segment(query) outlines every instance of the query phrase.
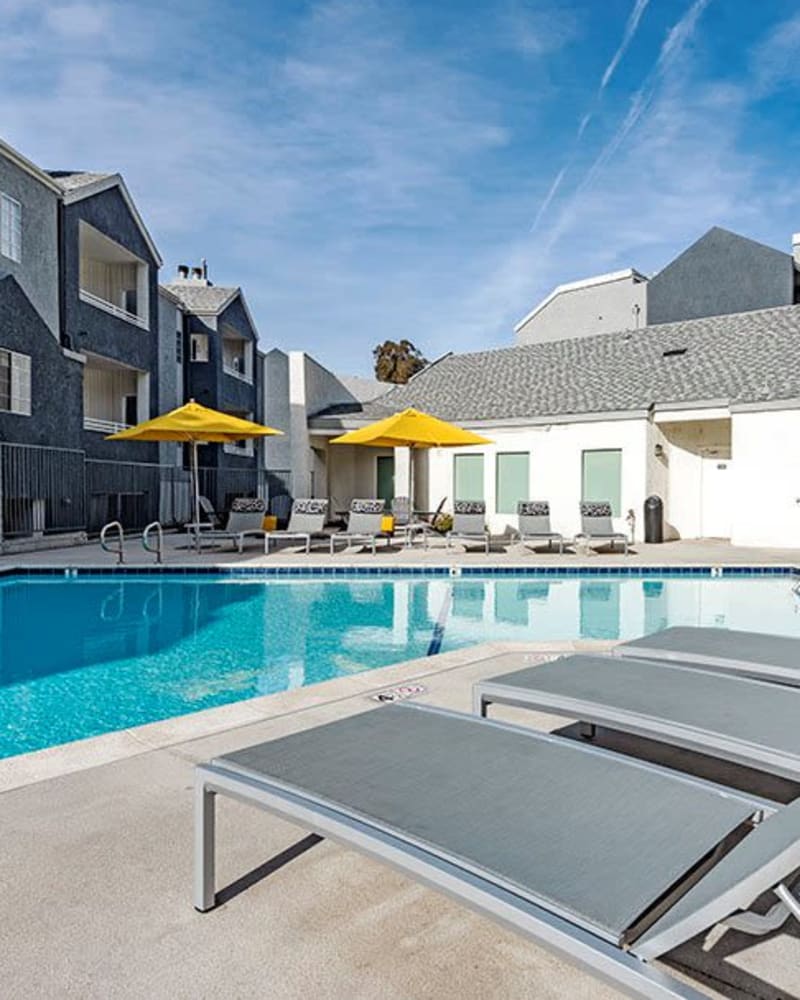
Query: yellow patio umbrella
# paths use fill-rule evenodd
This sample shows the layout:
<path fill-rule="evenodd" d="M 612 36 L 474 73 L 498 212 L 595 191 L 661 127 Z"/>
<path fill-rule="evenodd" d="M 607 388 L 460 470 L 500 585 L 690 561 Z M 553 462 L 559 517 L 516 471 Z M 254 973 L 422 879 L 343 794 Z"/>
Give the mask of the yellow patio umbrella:
<path fill-rule="evenodd" d="M 279 430 L 209 408 L 190 400 L 186 404 L 160 416 L 108 436 L 109 440 L 170 441 L 191 443 L 195 525 L 200 523 L 199 491 L 198 443 L 225 443 L 244 439 L 283 434 Z"/>
<path fill-rule="evenodd" d="M 408 408 L 364 427 L 346 433 L 332 440 L 331 444 L 348 444 L 378 447 L 406 447 L 410 449 L 409 482 L 410 502 L 413 510 L 413 450 L 442 447 L 461 447 L 492 443 L 490 439 L 412 408 Z"/>

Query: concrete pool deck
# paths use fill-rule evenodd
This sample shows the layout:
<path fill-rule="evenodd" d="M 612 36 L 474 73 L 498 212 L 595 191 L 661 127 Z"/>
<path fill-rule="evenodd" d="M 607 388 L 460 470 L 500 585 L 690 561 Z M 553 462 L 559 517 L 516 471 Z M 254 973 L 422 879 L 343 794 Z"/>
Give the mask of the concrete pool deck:
<path fill-rule="evenodd" d="M 777 549 L 738 547 L 719 539 L 680 540 L 659 545 L 636 543 L 625 556 L 622 552 L 594 551 L 587 554 L 550 552 L 544 547 L 536 551 L 496 539 L 488 555 L 474 546 L 467 550 L 457 544 L 447 549 L 443 538 L 434 538 L 426 550 L 418 544 L 408 548 L 396 543 L 388 546 L 380 541 L 375 555 L 359 547 L 348 550 L 338 549 L 332 557 L 323 543 L 317 543 L 308 556 L 293 546 L 273 548 L 269 556 L 264 555 L 262 541 L 250 539 L 243 553 L 238 553 L 227 543 L 214 548 L 205 547 L 200 553 L 188 547 L 185 533 L 167 533 L 164 537 L 164 566 L 169 567 L 241 566 L 246 567 L 430 567 L 451 565 L 525 568 L 548 567 L 576 567 L 773 566 L 800 567 L 800 548 Z M 44 567 L 114 567 L 117 558 L 102 550 L 97 541 L 85 544 L 37 551 L 6 554 L 0 557 L 0 569 L 21 566 Z M 139 538 L 128 538 L 125 549 L 127 566 L 154 565 L 154 555 L 144 552 Z"/>
<path fill-rule="evenodd" d="M 201 916 L 191 906 L 193 764 L 226 752 L 378 706 L 374 695 L 401 684 L 422 684 L 418 700 L 469 712 L 472 682 L 497 672 L 490 658 L 511 648 L 541 661 L 574 648 L 604 648 L 602 643 L 489 643 L 235 704 L 0 762 L 2 921 L 2 992 L 9 997 L 128 998 L 249 998 L 359 1000 L 568 998 L 607 1000 L 620 995 L 534 945 L 393 872 L 326 841 L 311 847 L 304 831 L 226 798 L 218 810 L 218 885 L 224 887 L 224 904 Z M 706 948 L 699 938 L 669 955 L 669 969 L 714 997 L 800 998 L 800 932 L 789 922 L 780 931 L 757 939 L 730 931 Z M 697 767 L 707 776 L 778 798 L 794 797 L 800 790 L 740 769 L 629 741 L 622 749 L 655 757 L 667 764 Z M 551 730 L 564 720 L 497 707 L 496 716 Z M 283 854 L 284 865 L 265 863 Z"/>

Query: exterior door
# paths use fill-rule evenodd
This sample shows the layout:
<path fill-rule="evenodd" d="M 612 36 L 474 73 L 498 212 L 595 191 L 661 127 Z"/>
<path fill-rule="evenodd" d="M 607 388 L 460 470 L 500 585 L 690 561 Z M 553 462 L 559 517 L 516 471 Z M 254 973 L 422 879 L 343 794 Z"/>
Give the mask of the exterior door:
<path fill-rule="evenodd" d="M 378 456 L 376 460 L 377 469 L 376 474 L 377 485 L 376 492 L 378 499 L 384 499 L 388 507 L 394 496 L 394 456 Z"/>
<path fill-rule="evenodd" d="M 730 538 L 732 531 L 732 479 L 731 460 L 720 456 L 706 455 L 701 459 L 701 536 L 713 538 Z"/>

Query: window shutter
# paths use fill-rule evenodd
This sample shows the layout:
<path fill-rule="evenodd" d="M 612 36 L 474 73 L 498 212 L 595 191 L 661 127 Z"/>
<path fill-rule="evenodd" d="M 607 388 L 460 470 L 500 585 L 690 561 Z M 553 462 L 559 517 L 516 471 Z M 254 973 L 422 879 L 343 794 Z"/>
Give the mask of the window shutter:
<path fill-rule="evenodd" d="M 21 260 L 21 204 L 5 194 L 0 194 L 0 254 L 17 262 Z"/>
<path fill-rule="evenodd" d="M 31 404 L 31 361 L 30 356 L 18 353 L 12 351 L 11 356 L 11 411 L 18 414 L 30 416 L 32 411 Z"/>

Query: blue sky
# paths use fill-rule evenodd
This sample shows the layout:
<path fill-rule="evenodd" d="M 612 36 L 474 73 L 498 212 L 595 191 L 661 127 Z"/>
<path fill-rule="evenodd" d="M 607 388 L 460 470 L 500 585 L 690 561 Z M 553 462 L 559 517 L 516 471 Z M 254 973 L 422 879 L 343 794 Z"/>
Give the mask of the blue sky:
<path fill-rule="evenodd" d="M 44 167 L 118 171 L 124 175 L 165 259 L 164 279 L 177 263 L 207 257 L 214 282 L 243 285 L 265 346 L 308 350 L 335 370 L 370 373 L 372 345 L 386 338 L 409 337 L 431 358 L 449 350 L 475 350 L 512 343 L 512 327 L 554 284 L 629 265 L 652 273 L 714 223 L 788 250 L 792 231 L 800 230 L 797 180 L 800 155 L 800 14 L 789 0 L 585 0 L 581 3 L 512 0 L 413 2 L 367 0 L 226 2 L 219 0 L 60 3 L 0 0 L 0 135 Z"/>

